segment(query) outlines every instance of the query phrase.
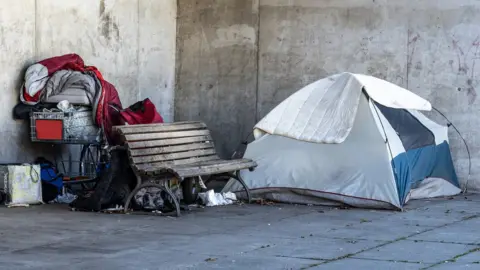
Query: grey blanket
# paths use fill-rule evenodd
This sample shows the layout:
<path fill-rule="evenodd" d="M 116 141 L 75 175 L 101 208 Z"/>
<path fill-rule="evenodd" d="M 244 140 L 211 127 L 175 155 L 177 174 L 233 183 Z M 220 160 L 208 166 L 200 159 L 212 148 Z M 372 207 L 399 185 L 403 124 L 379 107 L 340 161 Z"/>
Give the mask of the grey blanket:
<path fill-rule="evenodd" d="M 94 75 L 86 74 L 78 71 L 66 70 L 59 70 L 51 76 L 47 82 L 44 90 L 41 95 L 40 100 L 42 102 L 59 102 L 65 98 L 56 99 L 55 96 L 62 95 L 66 95 L 72 98 L 67 98 L 72 104 L 88 103 L 84 105 L 93 105 L 96 98 L 99 93 L 101 88 L 99 83 Z"/>

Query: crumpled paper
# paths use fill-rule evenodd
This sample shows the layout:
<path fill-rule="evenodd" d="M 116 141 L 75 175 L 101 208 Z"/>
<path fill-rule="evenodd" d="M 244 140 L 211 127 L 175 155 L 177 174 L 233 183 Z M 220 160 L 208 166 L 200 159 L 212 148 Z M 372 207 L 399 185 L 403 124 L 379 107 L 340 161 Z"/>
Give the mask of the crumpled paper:
<path fill-rule="evenodd" d="M 209 190 L 209 191 L 201 193 L 198 194 L 199 197 L 203 204 L 209 207 L 211 206 L 228 205 L 233 204 L 237 199 L 236 194 L 231 192 L 223 193 L 215 193 L 214 190 Z"/>

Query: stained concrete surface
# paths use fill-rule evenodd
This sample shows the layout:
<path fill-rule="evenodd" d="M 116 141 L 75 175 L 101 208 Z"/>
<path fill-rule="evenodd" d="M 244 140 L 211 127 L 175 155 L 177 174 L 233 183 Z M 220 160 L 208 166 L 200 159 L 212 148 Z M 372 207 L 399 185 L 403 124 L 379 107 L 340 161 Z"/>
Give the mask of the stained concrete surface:
<path fill-rule="evenodd" d="M 229 157 L 240 143 L 250 132 L 255 123 L 257 68 L 257 40 L 258 2 L 253 0 L 236 0 L 226 1 L 204 0 L 200 1 L 178 0 L 177 38 L 177 49 L 175 101 L 175 120 L 201 120 L 207 123 L 213 134 L 217 149 L 223 157 Z"/>
<path fill-rule="evenodd" d="M 150 98 L 166 121 L 170 122 L 174 120 L 174 99 L 175 77 L 175 64 L 177 8 L 177 0 L 139 0 L 138 5 L 139 16 L 138 29 L 139 40 L 138 55 L 138 101 L 146 98 Z"/>
<path fill-rule="evenodd" d="M 477 207 L 480 202 L 480 195 L 463 195 L 452 198 L 415 201 L 403 212 L 379 211 L 360 209 L 337 209 L 333 208 L 277 204 L 266 206 L 248 205 L 195 209 L 179 218 L 115 214 L 101 214 L 69 211 L 65 206 L 53 205 L 35 206 L 28 208 L 0 208 L 1 239 L 0 244 L 0 264 L 3 269 L 265 269 L 463 269 L 480 269 L 480 212 Z M 454 234 L 445 236 L 446 231 Z"/>
<path fill-rule="evenodd" d="M 470 149 L 472 165 L 472 176 L 468 186 L 472 189 L 480 190 L 480 182 L 477 177 L 480 173 L 480 147 L 478 139 L 478 130 L 472 127 L 480 126 L 480 120 L 478 116 L 480 112 L 480 99 L 477 98 L 480 84 L 480 66 L 478 62 L 480 54 L 480 7 L 477 2 L 458 1 L 463 6 L 453 7 L 449 5 L 443 5 L 445 1 L 432 9 L 424 6 L 412 10 L 409 16 L 408 88 L 431 101 L 432 105 L 447 115 L 462 133 L 467 142 Z M 449 136 L 453 157 L 461 182 L 466 182 L 468 171 L 468 154 L 460 137 L 450 128 Z M 440 123 L 447 123 L 439 114 L 430 112 L 429 116 Z"/>

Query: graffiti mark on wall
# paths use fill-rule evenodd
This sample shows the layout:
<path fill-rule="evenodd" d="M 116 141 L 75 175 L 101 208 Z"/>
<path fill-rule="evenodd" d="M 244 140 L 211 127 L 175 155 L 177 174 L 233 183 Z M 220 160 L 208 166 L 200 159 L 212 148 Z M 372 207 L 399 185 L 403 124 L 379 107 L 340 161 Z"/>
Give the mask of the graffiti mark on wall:
<path fill-rule="evenodd" d="M 106 5 L 105 0 L 101 0 L 99 6 L 99 16 L 100 22 L 98 26 L 98 30 L 100 34 L 106 41 L 109 45 L 113 42 L 118 42 L 120 39 L 120 31 L 118 26 L 114 18 L 111 13 L 106 7 Z"/>
<path fill-rule="evenodd" d="M 480 85 L 480 80 L 477 78 L 476 67 L 477 62 L 480 58 L 480 34 L 467 46 L 461 46 L 456 38 L 452 36 L 452 47 L 454 51 L 456 56 L 456 60 L 450 60 L 449 65 L 453 68 L 456 73 L 457 77 L 457 81 L 461 84 L 465 83 L 465 88 L 458 87 L 459 91 L 465 90 L 468 98 L 469 105 L 472 105 L 475 101 L 477 97 L 476 87 Z"/>
<path fill-rule="evenodd" d="M 413 61 L 417 45 L 418 40 L 419 42 L 420 36 L 418 33 L 415 34 L 414 35 L 410 29 L 408 32 L 408 42 L 407 47 L 408 51 L 407 60 L 407 72 L 409 75 L 412 65 L 413 65 Z"/>

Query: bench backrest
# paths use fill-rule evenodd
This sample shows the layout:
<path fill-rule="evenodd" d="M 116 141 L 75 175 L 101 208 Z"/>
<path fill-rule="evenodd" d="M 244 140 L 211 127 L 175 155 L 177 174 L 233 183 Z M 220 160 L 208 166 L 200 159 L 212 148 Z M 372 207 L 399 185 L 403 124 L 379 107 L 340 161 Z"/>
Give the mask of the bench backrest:
<path fill-rule="evenodd" d="M 148 172 L 166 169 L 179 165 L 185 165 L 194 163 L 219 159 L 216 153 L 213 141 L 210 132 L 205 124 L 201 122 L 178 122 L 174 123 L 156 124 L 141 125 L 119 126 L 114 127 L 115 130 L 121 137 L 128 149 L 131 166 L 138 171 Z"/>

